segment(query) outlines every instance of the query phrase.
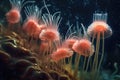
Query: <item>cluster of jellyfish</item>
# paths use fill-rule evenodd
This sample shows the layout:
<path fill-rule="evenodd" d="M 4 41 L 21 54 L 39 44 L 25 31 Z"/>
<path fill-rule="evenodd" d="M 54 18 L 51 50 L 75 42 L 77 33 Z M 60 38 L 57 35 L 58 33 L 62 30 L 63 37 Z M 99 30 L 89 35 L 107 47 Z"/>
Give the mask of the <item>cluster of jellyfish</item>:
<path fill-rule="evenodd" d="M 32 44 L 33 44 L 32 40 L 35 40 L 37 43 L 38 39 L 40 42 L 39 44 L 33 43 L 37 45 L 37 49 L 39 49 L 39 50 L 37 54 L 39 55 L 38 57 L 42 56 L 43 57 L 49 59 L 49 60 L 59 64 L 67 70 L 73 75 L 77 77 L 77 75 L 79 71 L 81 56 L 83 60 L 83 56 L 84 58 L 82 68 L 83 71 L 97 71 L 99 72 L 103 59 L 104 55 L 104 39 L 109 37 L 112 35 L 112 31 L 111 27 L 107 24 L 107 13 L 94 13 L 93 16 L 93 22 L 89 25 L 87 30 L 81 22 L 81 27 L 77 25 L 75 26 L 70 26 L 63 40 L 62 36 L 59 31 L 59 27 L 62 19 L 60 15 L 61 14 L 59 11 L 54 13 L 55 14 L 50 14 L 50 12 L 48 9 L 49 5 L 46 5 L 45 1 L 44 0 L 44 5 L 43 7 L 39 9 L 36 5 L 25 6 L 28 3 L 34 3 L 34 1 L 26 1 L 25 3 L 25 0 L 9 0 L 12 7 L 11 7 L 10 11 L 6 13 L 6 19 L 9 25 L 8 28 L 11 29 L 15 25 L 21 23 L 21 19 L 22 19 L 21 13 L 24 6 L 24 10 L 24 11 L 27 18 L 23 21 L 22 25 L 19 25 L 23 27 L 19 27 L 24 31 L 19 31 L 25 33 L 24 36 L 28 36 L 31 40 L 29 42 L 30 44 L 28 45 L 33 46 Z M 100 46 L 102 46 L 102 49 L 101 56 L 99 57 Z M 43 15 L 42 10 L 45 9 L 46 9 L 47 13 L 44 13 Z M 84 32 L 82 33 L 81 34 L 81 29 Z M 17 27 L 13 28 L 16 29 L 17 29 Z M 73 64 L 74 62 L 74 66 L 73 68 Z M 76 29 L 73 28 L 76 27 Z"/>

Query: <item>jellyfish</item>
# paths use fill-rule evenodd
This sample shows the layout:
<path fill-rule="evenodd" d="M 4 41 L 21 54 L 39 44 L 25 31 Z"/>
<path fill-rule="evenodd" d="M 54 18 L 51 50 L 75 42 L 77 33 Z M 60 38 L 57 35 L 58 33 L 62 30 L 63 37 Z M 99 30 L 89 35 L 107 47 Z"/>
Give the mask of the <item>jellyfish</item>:
<path fill-rule="evenodd" d="M 83 35 L 79 36 L 80 38 L 77 40 L 76 41 L 73 45 L 72 48 L 74 52 L 75 50 L 76 54 L 75 65 L 74 76 L 78 76 L 75 74 L 78 73 L 78 69 L 80 60 L 80 57 L 83 56 L 85 57 L 83 67 L 84 70 L 86 59 L 86 57 L 89 57 L 93 55 L 94 51 L 94 47 L 88 36 L 84 26 L 83 25 L 82 23 L 81 26 L 83 30 Z M 77 31 L 78 34 L 82 34 L 81 33 L 80 31 Z M 89 64 L 89 59 L 88 62 L 87 67 Z M 78 28 L 76 29 L 78 30 Z M 77 26 L 78 26 L 78 25 L 77 24 Z M 78 32 L 79 32 L 80 33 L 78 33 Z"/>
<path fill-rule="evenodd" d="M 47 14 L 43 14 L 42 19 L 46 27 L 46 29 L 42 30 L 40 34 L 39 33 L 39 38 L 41 41 L 42 42 L 47 42 L 48 43 L 48 47 L 45 49 L 43 49 L 47 51 L 44 51 L 48 53 L 46 54 L 51 54 L 54 49 L 56 49 L 56 46 L 61 43 L 60 42 L 61 37 L 60 39 L 60 34 L 58 30 L 59 25 L 59 21 L 60 17 L 59 15 L 57 17 L 57 14 L 59 14 L 58 12 L 54 13 L 53 15 L 49 14 L 45 13 Z"/>
<path fill-rule="evenodd" d="M 42 41 L 47 41 L 49 45 L 49 49 L 48 52 L 50 50 L 51 53 L 51 49 L 55 48 L 60 42 L 60 34 L 58 28 L 61 20 L 59 12 L 57 12 L 52 15 L 50 14 L 45 13 L 47 14 L 43 14 L 42 19 L 45 24 L 47 28 L 41 31 L 41 33 L 39 35 L 39 39 Z"/>
<path fill-rule="evenodd" d="M 72 29 L 73 25 L 68 24 L 69 27 L 65 35 L 62 35 L 66 37 L 63 39 L 63 41 L 62 46 L 67 47 L 72 50 L 72 47 L 74 43 L 75 43 L 78 38 L 77 38 L 75 29 Z"/>
<path fill-rule="evenodd" d="M 56 63 L 57 62 L 65 58 L 69 57 L 73 55 L 73 51 L 68 48 L 60 47 L 62 48 L 57 48 L 57 50 L 51 54 L 52 61 L 53 59 Z"/>
<path fill-rule="evenodd" d="M 94 51 L 94 50 L 93 46 L 90 45 L 92 45 L 91 41 L 90 41 L 86 39 L 83 39 L 76 41 L 73 46 L 74 47 L 72 47 L 74 51 L 81 55 L 86 56 L 84 57 L 92 56 Z"/>
<path fill-rule="evenodd" d="M 60 12 L 56 12 L 52 15 L 53 14 L 50 14 L 49 8 L 48 10 L 46 3 L 45 4 L 45 0 L 43 0 L 45 8 L 46 8 L 47 12 L 48 13 L 43 14 L 42 19 L 44 23 L 47 27 L 47 29 L 42 31 L 39 36 L 40 39 L 43 40 L 47 40 L 49 42 L 54 42 L 60 40 L 60 35 L 58 29 L 59 25 L 61 21 Z"/>
<path fill-rule="evenodd" d="M 48 13 L 43 14 L 42 19 L 47 28 L 44 30 L 43 29 L 39 35 L 39 37 L 41 40 L 45 40 L 49 42 L 52 42 L 60 40 L 60 36 L 58 28 L 61 21 L 60 12 L 55 12 L 52 16 L 52 13 L 51 15 L 46 5 L 45 3 L 46 8 L 48 11 Z"/>
<path fill-rule="evenodd" d="M 106 13 L 94 13 L 93 16 L 93 21 L 90 25 L 89 27 L 88 25 L 87 33 L 91 38 L 92 36 L 92 42 L 93 44 L 95 37 L 96 39 L 96 45 L 95 56 L 93 64 L 93 67 L 91 67 L 95 70 L 97 70 L 97 67 L 99 71 L 99 69 L 103 59 L 104 53 L 104 39 L 111 36 L 112 35 L 112 31 L 111 27 L 107 24 L 107 18 L 108 14 Z M 98 56 L 100 44 L 100 39 L 102 39 L 102 55 L 100 61 L 98 66 Z"/>
<path fill-rule="evenodd" d="M 39 11 L 39 8 L 37 6 L 33 5 L 31 6 L 29 6 L 25 7 L 25 13 L 27 17 L 27 18 L 24 22 L 23 29 L 27 34 L 28 35 L 31 37 L 32 37 L 36 39 L 40 38 L 39 37 L 40 32 L 47 27 L 43 24 L 39 24 L 39 21 L 43 22 L 40 20 L 41 11 Z"/>
<path fill-rule="evenodd" d="M 11 5 L 12 5 L 12 7 L 9 12 L 7 12 L 6 16 L 7 20 L 10 24 L 14 24 L 19 22 L 21 18 L 21 13 L 20 15 L 21 10 L 24 6 L 25 5 L 28 3 L 31 3 L 35 1 L 26 1 L 25 3 L 25 0 L 9 0 Z"/>
<path fill-rule="evenodd" d="M 39 36 L 40 39 L 44 41 L 52 42 L 60 40 L 59 39 L 59 32 L 55 30 L 50 28 L 46 28 L 45 30 L 42 30 Z"/>

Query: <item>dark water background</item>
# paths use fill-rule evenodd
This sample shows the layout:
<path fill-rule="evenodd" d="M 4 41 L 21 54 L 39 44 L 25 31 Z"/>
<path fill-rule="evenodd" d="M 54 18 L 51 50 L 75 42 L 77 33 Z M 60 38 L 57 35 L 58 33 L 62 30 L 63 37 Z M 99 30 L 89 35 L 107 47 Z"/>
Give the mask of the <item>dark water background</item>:
<path fill-rule="evenodd" d="M 51 4 L 51 7 L 50 5 L 49 9 L 51 13 L 51 14 L 57 11 L 60 11 L 61 13 L 62 18 L 63 18 L 61 23 L 60 25 L 60 29 L 61 33 L 66 33 L 64 32 L 68 29 L 68 25 L 67 27 L 66 24 L 68 21 L 72 24 L 75 25 L 77 20 L 79 23 L 83 23 L 86 27 L 92 22 L 92 14 L 96 11 L 100 11 L 109 13 L 108 14 L 108 23 L 111 27 L 113 31 L 113 35 L 109 38 L 105 39 L 105 56 L 104 63 L 102 67 L 105 69 L 111 69 L 109 70 L 114 71 L 114 69 L 113 65 L 116 61 L 118 64 L 119 69 L 120 67 L 120 0 L 46 0 L 46 4 Z M 10 8 L 9 0 L 0 0 L 0 19 L 1 23 L 5 23 L 5 14 Z M 43 1 L 41 0 L 36 0 L 36 3 L 34 3 L 40 7 L 44 6 L 43 5 Z M 24 17 L 24 13 L 22 10 L 22 14 Z"/>

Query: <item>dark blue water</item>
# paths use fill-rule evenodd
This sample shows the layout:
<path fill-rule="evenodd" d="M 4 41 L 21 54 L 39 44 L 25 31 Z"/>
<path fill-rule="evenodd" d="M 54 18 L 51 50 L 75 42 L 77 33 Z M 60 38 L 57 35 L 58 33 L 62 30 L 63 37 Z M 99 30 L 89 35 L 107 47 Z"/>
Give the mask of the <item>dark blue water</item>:
<path fill-rule="evenodd" d="M 114 67 L 113 65 L 115 62 L 118 63 L 120 70 L 120 1 L 118 0 L 46 0 L 46 4 L 50 4 L 52 6 L 48 7 L 48 8 L 51 14 L 57 11 L 60 11 L 61 13 L 61 17 L 63 18 L 60 25 L 60 32 L 62 33 L 66 33 L 64 32 L 68 29 L 68 25 L 67 27 L 66 24 L 68 21 L 72 24 L 76 24 L 76 20 L 77 21 L 84 24 L 86 28 L 89 26 L 92 21 L 92 16 L 95 11 L 106 12 L 108 13 L 108 19 L 107 21 L 108 23 L 111 27 L 113 31 L 113 35 L 109 38 L 105 39 L 105 55 L 104 64 L 102 65 L 104 69 L 111 69 L 109 70 L 114 71 Z M 5 13 L 10 9 L 10 5 L 8 0 L 0 0 L 0 19 L 1 23 L 5 23 Z M 44 6 L 43 5 L 43 1 L 41 0 L 36 0 L 36 3 L 34 3 L 40 7 Z M 24 11 L 22 11 L 23 17 L 24 15 Z"/>

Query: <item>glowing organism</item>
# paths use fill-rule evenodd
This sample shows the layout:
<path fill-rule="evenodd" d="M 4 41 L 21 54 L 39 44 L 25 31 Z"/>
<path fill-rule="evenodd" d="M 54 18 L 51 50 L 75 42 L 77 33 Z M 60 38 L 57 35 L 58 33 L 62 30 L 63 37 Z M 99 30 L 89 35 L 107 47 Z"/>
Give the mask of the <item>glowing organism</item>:
<path fill-rule="evenodd" d="M 39 25 L 40 16 L 40 12 L 38 8 L 39 7 L 32 5 L 34 6 L 31 6 L 25 7 L 25 11 L 27 18 L 24 23 L 23 28 L 24 32 L 25 30 L 26 32 L 29 36 L 36 38 L 39 38 L 39 35 L 42 30 L 46 28 L 47 27 L 43 25 Z"/>
<path fill-rule="evenodd" d="M 104 38 L 106 38 L 112 35 L 112 30 L 109 25 L 108 25 L 106 21 L 107 21 L 107 13 L 94 13 L 93 16 L 93 23 L 91 24 L 90 25 L 87 30 L 88 35 L 91 37 L 92 37 L 92 42 L 94 42 L 95 37 L 96 39 L 96 45 L 95 56 L 93 65 L 93 69 L 97 70 L 98 69 L 99 71 L 100 65 L 101 65 L 104 54 Z M 100 44 L 100 39 L 102 39 L 102 55 L 100 61 L 98 66 L 98 56 Z"/>
<path fill-rule="evenodd" d="M 94 52 L 94 47 L 89 39 L 86 31 L 84 26 L 82 25 L 84 24 L 81 24 L 83 31 L 83 36 L 82 36 L 77 40 L 76 41 L 73 45 L 72 48 L 74 51 L 80 55 L 82 55 L 86 57 L 91 56 Z M 80 30 L 78 29 L 79 31 L 76 32 L 79 34 L 81 34 Z M 78 37 L 79 37 L 79 36 L 78 35 Z"/>
<path fill-rule="evenodd" d="M 60 35 L 58 29 L 60 21 L 61 21 L 60 14 L 57 12 L 52 15 L 50 14 L 44 14 L 43 17 L 42 17 L 44 22 L 47 27 L 45 30 L 42 30 L 39 36 L 40 39 L 43 40 L 47 40 L 49 43 L 49 41 L 52 42 L 60 40 Z M 55 15 L 59 14 L 58 16 Z"/>
<path fill-rule="evenodd" d="M 21 14 L 20 16 L 21 6 L 21 1 L 19 0 L 20 1 L 16 0 L 9 0 L 12 6 L 11 10 L 6 14 L 7 21 L 10 23 L 15 24 L 13 23 L 18 23 L 20 20 Z"/>
<path fill-rule="evenodd" d="M 10 24 L 14 24 L 19 22 L 21 18 L 21 13 L 20 15 L 21 10 L 25 4 L 29 3 L 30 2 L 34 2 L 32 1 L 26 1 L 25 3 L 25 0 L 9 0 L 12 6 L 12 7 L 8 13 L 6 15 L 7 20 Z"/>
<path fill-rule="evenodd" d="M 56 63 L 57 62 L 62 59 L 69 57 L 73 55 L 73 51 L 67 48 L 58 48 L 56 51 L 51 54 L 52 61 L 53 59 Z"/>
<path fill-rule="evenodd" d="M 65 46 L 69 48 L 70 49 L 72 49 L 73 45 L 77 40 L 77 39 L 72 38 L 74 39 L 71 38 L 66 40 L 65 41 L 63 44 Z"/>
<path fill-rule="evenodd" d="M 85 39 L 81 39 L 81 40 L 75 42 L 72 48 L 73 50 L 79 54 L 87 57 L 88 56 L 89 56 L 93 55 L 94 51 L 94 49 L 91 42 L 89 40 Z"/>
<path fill-rule="evenodd" d="M 69 27 L 65 35 L 65 39 L 63 41 L 62 46 L 66 47 L 72 50 L 72 47 L 74 43 L 75 43 L 78 38 L 76 37 L 79 37 L 75 35 L 76 33 L 77 32 L 73 29 L 71 28 L 74 26 L 70 25 L 69 24 L 68 22 Z"/>
<path fill-rule="evenodd" d="M 83 56 L 84 56 L 85 59 L 87 58 L 85 57 L 91 57 L 93 55 L 94 51 L 94 47 L 91 41 L 90 41 L 84 26 L 83 25 L 82 23 L 81 26 L 83 30 L 83 34 L 81 33 L 81 29 L 78 28 L 79 25 L 77 23 L 77 30 L 76 31 L 78 35 L 78 40 L 75 40 L 77 41 L 73 44 L 72 48 L 74 52 L 75 50 L 76 54 L 75 61 L 75 65 L 74 76 L 78 77 L 77 76 L 76 74 L 78 73 L 78 70 L 80 62 L 80 57 Z M 83 70 L 85 65 L 86 64 L 83 64 Z M 88 64 L 89 66 L 89 62 L 88 60 Z M 84 59 L 84 63 L 85 61 Z"/>
<path fill-rule="evenodd" d="M 39 36 L 41 40 L 48 41 L 55 41 L 59 40 L 59 33 L 55 30 L 49 28 L 48 30 L 48 28 L 46 29 L 41 31 L 41 32 Z"/>
<path fill-rule="evenodd" d="M 106 23 L 107 19 L 107 13 L 103 14 L 104 13 L 94 13 L 93 16 L 93 23 L 88 27 L 87 32 L 90 37 L 94 37 L 95 38 L 96 36 L 96 39 L 99 35 L 99 39 L 104 37 L 105 38 L 106 38 L 112 35 L 112 31 L 110 26 Z"/>

